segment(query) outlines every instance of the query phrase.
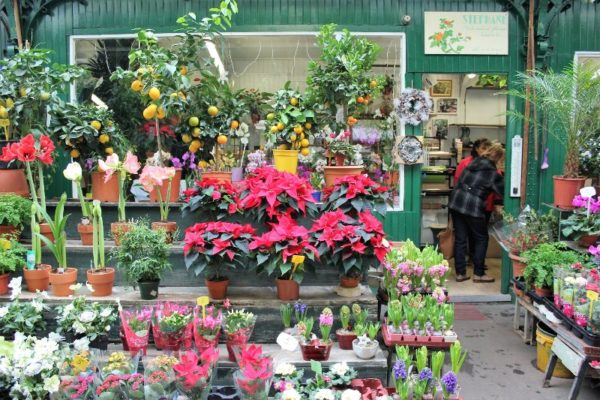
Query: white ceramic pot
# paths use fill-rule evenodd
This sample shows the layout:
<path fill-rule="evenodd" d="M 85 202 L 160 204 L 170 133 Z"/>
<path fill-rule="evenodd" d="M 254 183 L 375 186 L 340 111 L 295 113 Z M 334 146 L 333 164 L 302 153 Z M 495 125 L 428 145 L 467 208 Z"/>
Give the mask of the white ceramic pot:
<path fill-rule="evenodd" d="M 354 352 L 357 357 L 361 359 L 370 359 L 374 358 L 376 354 L 379 349 L 379 344 L 377 340 L 372 341 L 367 339 L 366 341 L 361 338 L 356 338 L 352 343 Z"/>

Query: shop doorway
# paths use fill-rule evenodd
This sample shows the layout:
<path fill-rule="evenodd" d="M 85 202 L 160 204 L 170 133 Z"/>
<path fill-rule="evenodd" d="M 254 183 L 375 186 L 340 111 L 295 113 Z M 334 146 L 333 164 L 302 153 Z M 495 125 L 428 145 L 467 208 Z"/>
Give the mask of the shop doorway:
<path fill-rule="evenodd" d="M 506 145 L 506 97 L 503 93 L 507 87 L 507 77 L 503 74 L 439 74 L 431 73 L 422 75 L 422 85 L 431 95 L 434 105 L 430 119 L 423 127 L 424 146 L 426 150 L 422 169 L 421 186 L 421 245 L 437 244 L 437 234 L 447 227 L 449 219 L 447 206 L 450 194 L 455 184 L 455 170 L 461 160 L 471 155 L 473 141 L 484 138 Z M 449 281 L 449 290 L 453 296 L 493 296 L 501 294 L 502 250 L 495 238 L 490 236 L 486 260 L 487 274 L 495 278 L 494 283 L 475 283 L 471 280 L 459 283 L 455 281 L 454 260 L 450 260 L 451 274 Z M 469 259 L 468 275 L 473 277 L 473 269 Z"/>

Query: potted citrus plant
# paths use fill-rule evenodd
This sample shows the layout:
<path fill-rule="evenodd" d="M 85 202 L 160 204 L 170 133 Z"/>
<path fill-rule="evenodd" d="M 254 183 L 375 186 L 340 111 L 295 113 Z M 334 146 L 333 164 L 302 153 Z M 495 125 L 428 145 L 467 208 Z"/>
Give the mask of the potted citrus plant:
<path fill-rule="evenodd" d="M 115 276 L 115 272 L 114 268 L 106 267 L 105 260 L 104 229 L 101 206 L 99 200 L 94 200 L 91 212 L 92 216 L 93 240 L 93 268 L 87 271 L 87 279 L 93 289 L 92 296 L 108 296 L 112 294 Z"/>
<path fill-rule="evenodd" d="M 280 300 L 297 300 L 299 296 L 299 285 L 302 281 L 304 270 L 303 266 L 305 257 L 313 261 L 319 258 L 319 254 L 317 250 L 309 240 L 309 233 L 306 228 L 297 224 L 295 220 L 286 215 L 281 215 L 277 223 L 269 223 L 271 229 L 262 235 L 255 238 L 249 246 L 257 262 L 257 273 L 265 272 L 269 275 L 276 274 L 277 295 Z"/>
<path fill-rule="evenodd" d="M 86 201 L 81 187 L 82 175 L 83 172 L 81 166 L 78 162 L 72 162 L 62 171 L 65 178 L 74 183 L 77 188 L 82 213 L 82 217 L 77 226 L 77 229 L 80 235 L 81 241 L 83 245 L 92 245 L 93 241 L 93 227 L 91 223 L 91 210 L 90 203 Z"/>
<path fill-rule="evenodd" d="M 160 166 L 146 165 L 142 170 L 139 181 L 145 190 L 150 193 L 156 191 L 159 203 L 160 215 L 160 221 L 156 222 L 152 222 L 152 229 L 161 229 L 165 231 L 167 243 L 172 243 L 177 229 L 177 223 L 172 221 L 168 221 L 168 218 L 170 210 L 171 194 L 173 179 L 176 173 L 176 169 L 172 167 L 164 167 Z M 162 188 L 166 181 L 167 189 L 164 198 L 162 194 Z"/>
<path fill-rule="evenodd" d="M 20 234 L 25 224 L 29 223 L 31 211 L 31 201 L 21 196 L 11 193 L 0 194 L 0 235 L 8 235 L 18 237 Z"/>
<path fill-rule="evenodd" d="M 17 269 L 25 265 L 25 261 L 26 249 L 13 238 L 9 236 L 0 236 L 0 295 L 4 295 L 8 293 L 10 273 L 14 273 Z"/>
<path fill-rule="evenodd" d="M 214 299 L 222 299 L 226 297 L 229 280 L 223 273 L 225 269 L 245 268 L 246 264 L 246 257 L 249 251 L 249 246 L 255 231 L 250 225 L 242 225 L 233 223 L 217 222 L 197 223 L 186 230 L 184 252 L 186 269 L 193 268 L 196 275 L 205 274 L 205 283 L 208 289 L 210 297 Z"/>
<path fill-rule="evenodd" d="M 52 268 L 49 277 L 53 295 L 60 297 L 66 297 L 74 294 L 74 290 L 70 287 L 77 282 L 77 269 L 72 267 L 68 267 L 67 260 L 67 247 L 66 249 L 67 239 L 65 229 L 69 215 L 64 216 L 64 209 L 67 197 L 64 192 L 55 208 L 54 219 L 51 219 L 47 212 L 40 206 L 36 203 L 39 212 L 47 223 L 52 233 L 53 239 L 52 241 L 39 233 L 35 232 L 35 235 L 46 245 L 53 255 L 57 263 L 56 268 Z"/>
<path fill-rule="evenodd" d="M 581 160 L 580 149 L 591 139 L 595 136 L 600 129 L 600 120 L 597 115 L 597 111 L 600 107 L 600 79 L 597 79 L 597 68 L 591 63 L 580 65 L 572 64 L 560 72 L 550 71 L 534 71 L 530 74 L 523 72 L 518 74 L 522 89 L 507 90 L 508 95 L 530 102 L 551 121 L 549 132 L 555 139 L 565 147 L 565 160 L 563 175 L 554 175 L 554 205 L 563 208 L 572 208 L 571 201 L 583 186 L 586 178 L 580 176 L 580 166 Z M 508 115 L 526 120 L 531 117 L 517 111 L 510 111 Z M 537 123 L 537 118 L 531 118 L 533 125 Z M 532 90 L 527 91 L 526 86 Z"/>
<path fill-rule="evenodd" d="M 121 236 L 121 245 L 114 250 L 114 256 L 117 262 L 117 267 L 124 272 L 127 282 L 134 286 L 138 286 L 140 290 L 141 298 L 145 300 L 157 299 L 158 295 L 160 280 L 164 272 L 170 268 L 169 258 L 170 250 L 170 246 L 166 242 L 165 232 L 161 230 L 157 231 L 151 229 L 147 222 L 143 221 L 137 221 L 132 223 L 129 230 Z"/>

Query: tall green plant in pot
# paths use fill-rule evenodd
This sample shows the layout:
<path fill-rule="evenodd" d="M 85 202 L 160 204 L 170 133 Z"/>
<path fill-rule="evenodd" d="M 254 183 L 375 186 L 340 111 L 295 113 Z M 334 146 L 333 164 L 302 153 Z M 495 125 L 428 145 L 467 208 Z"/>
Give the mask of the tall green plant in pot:
<path fill-rule="evenodd" d="M 65 228 L 69 215 L 64 216 L 64 209 L 67 198 L 66 194 L 63 193 L 56 207 L 53 220 L 43 207 L 36 203 L 38 211 L 49 226 L 51 232 L 53 237 L 52 241 L 45 236 L 36 231 L 34 235 L 40 239 L 46 245 L 53 255 L 57 263 L 57 267 L 53 267 L 49 277 L 53 295 L 60 297 L 66 297 L 74 294 L 74 290 L 70 287 L 75 284 L 77 280 L 77 268 L 68 267 L 67 260 L 67 250 L 66 248 L 67 240 Z"/>
<path fill-rule="evenodd" d="M 570 208 L 572 200 L 584 184 L 585 178 L 580 176 L 580 150 L 600 129 L 600 79 L 597 75 L 597 69 L 590 64 L 571 65 L 559 73 L 552 71 L 545 72 L 535 71 L 531 74 L 519 73 L 519 80 L 522 88 L 506 91 L 508 95 L 528 101 L 548 120 L 549 134 L 565 147 L 565 160 L 563 176 L 554 176 L 554 202 L 556 206 Z M 539 121 L 535 118 L 517 111 L 511 111 L 507 115 L 526 120 L 531 119 L 534 126 Z M 530 87 L 530 92 L 524 89 Z"/>
<path fill-rule="evenodd" d="M 551 295 L 552 291 L 554 275 L 554 267 L 561 266 L 570 265 L 580 261 L 580 258 L 578 254 L 568 249 L 564 243 L 560 242 L 553 243 L 543 243 L 530 250 L 525 251 L 522 255 L 526 262 L 526 267 L 523 274 L 527 287 L 533 286 L 536 292 L 540 296 L 547 297 Z"/>
<path fill-rule="evenodd" d="M 115 269 L 110 267 L 106 267 L 105 258 L 104 230 L 101 205 L 100 201 L 94 199 L 91 212 L 92 219 L 93 237 L 92 243 L 93 250 L 92 268 L 87 271 L 87 279 L 93 290 L 92 295 L 98 297 L 111 295 L 114 283 L 115 275 Z"/>
<path fill-rule="evenodd" d="M 132 223 L 129 230 L 123 234 L 121 241 L 121 245 L 114 250 L 114 256 L 117 262 L 117 267 L 123 271 L 127 282 L 133 286 L 137 285 L 140 289 L 142 299 L 147 300 L 158 298 L 158 287 L 163 273 L 171 267 L 169 260 L 170 250 L 170 246 L 166 242 L 165 232 L 162 230 L 152 230 L 147 221 L 137 221 Z"/>
<path fill-rule="evenodd" d="M 31 231 L 32 239 L 31 250 L 27 252 L 27 262 L 26 266 L 23 270 L 23 276 L 27 285 L 27 290 L 31 292 L 42 291 L 47 291 L 49 286 L 49 273 L 51 269 L 51 266 L 47 264 L 42 264 L 41 253 L 40 227 L 36 217 L 38 206 L 36 203 L 32 203 L 30 215 L 31 215 Z"/>

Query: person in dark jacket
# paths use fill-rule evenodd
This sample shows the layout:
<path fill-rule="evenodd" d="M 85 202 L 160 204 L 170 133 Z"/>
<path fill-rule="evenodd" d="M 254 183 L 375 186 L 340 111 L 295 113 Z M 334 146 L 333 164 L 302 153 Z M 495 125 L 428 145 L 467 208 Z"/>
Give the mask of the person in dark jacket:
<path fill-rule="evenodd" d="M 451 213 L 455 234 L 455 247 L 454 251 L 456 275 L 456 281 L 461 282 L 469 279 L 466 269 L 466 253 L 468 237 L 473 236 L 472 260 L 474 267 L 474 282 L 493 282 L 495 279 L 485 274 L 485 257 L 489 240 L 486 213 L 486 202 L 490 192 L 499 195 L 498 201 L 501 202 L 504 187 L 503 178 L 498 172 L 498 166 L 504 161 L 504 150 L 501 144 L 495 143 L 486 150 L 480 157 L 474 158 L 461 174 L 457 184 L 451 194 L 448 207 Z"/>

